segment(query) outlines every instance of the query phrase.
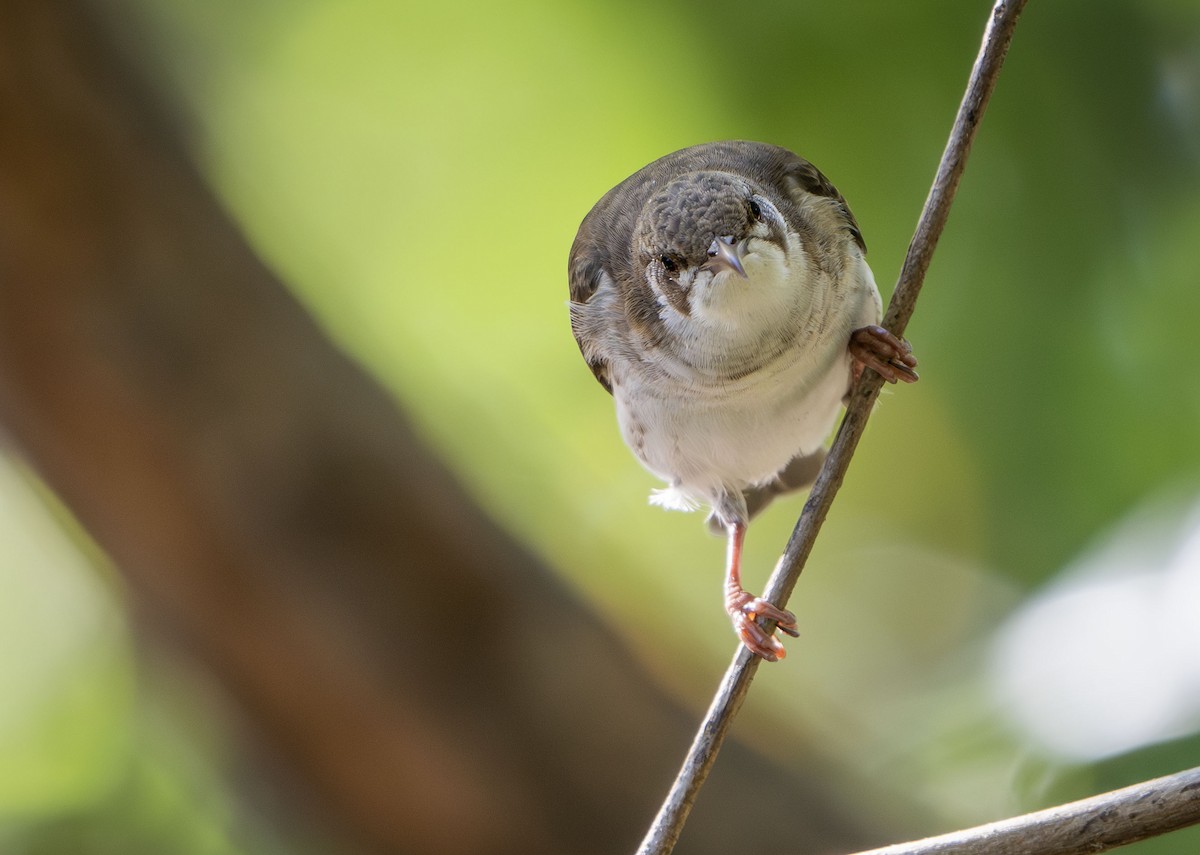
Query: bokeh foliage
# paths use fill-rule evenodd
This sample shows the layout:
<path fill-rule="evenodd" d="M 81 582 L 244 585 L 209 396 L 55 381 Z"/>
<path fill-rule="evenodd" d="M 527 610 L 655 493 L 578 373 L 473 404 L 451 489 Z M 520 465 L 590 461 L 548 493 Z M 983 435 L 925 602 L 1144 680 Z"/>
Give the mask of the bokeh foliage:
<path fill-rule="evenodd" d="M 565 257 L 579 220 L 606 189 L 659 154 L 706 139 L 753 138 L 787 145 L 820 165 L 849 200 L 865 232 L 877 280 L 890 292 L 978 43 L 987 4 L 658 2 L 387 3 L 382 0 L 129 0 L 128 44 L 154 68 L 156 85 L 189 122 L 196 158 L 258 247 L 343 343 L 382 377 L 480 501 L 552 563 L 624 633 L 645 664 L 699 709 L 734 645 L 718 603 L 722 544 L 704 534 L 698 517 L 664 514 L 643 501 L 653 483 L 619 442 L 609 400 L 582 365 L 566 325 Z M 1190 373 L 1200 287 L 1200 9 L 1185 0 L 1070 2 L 1029 4 L 908 335 L 922 360 L 922 383 L 884 397 L 793 602 L 804 630 L 785 665 L 763 670 L 737 735 L 800 759 L 817 753 L 846 772 L 829 786 L 850 792 L 872 780 L 871 814 L 922 817 L 897 824 L 898 833 L 926 832 L 996 817 L 1200 763 L 1195 736 L 1091 762 L 1066 761 L 1019 730 L 988 682 L 989 643 L 1000 622 L 1135 509 L 1165 493 L 1200 498 L 1200 384 Z M 14 471 L 4 481 L 6 621 L 12 664 L 0 674 L 0 771 L 0 839 L 17 852 L 83 851 L 258 852 L 290 849 L 228 801 L 221 779 L 229 767 L 220 727 L 185 700 L 204 692 L 135 657 L 109 577 L 95 574 L 49 519 L 28 478 Z M 801 504 L 776 506 L 749 534 L 749 578 L 761 585 Z M 1194 831 L 1128 850 L 1164 854 L 1200 844 Z"/>

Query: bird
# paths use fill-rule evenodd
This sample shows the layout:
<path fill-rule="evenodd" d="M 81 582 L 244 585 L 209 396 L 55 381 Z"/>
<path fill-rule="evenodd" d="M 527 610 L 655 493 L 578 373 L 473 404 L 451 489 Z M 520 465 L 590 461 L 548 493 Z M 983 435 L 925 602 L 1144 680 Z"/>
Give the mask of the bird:
<path fill-rule="evenodd" d="M 820 468 L 826 440 L 854 383 L 868 366 L 890 383 L 917 381 L 917 362 L 908 343 L 882 327 L 882 301 L 867 261 L 864 238 L 846 200 L 814 165 L 784 147 L 736 139 L 695 145 L 656 159 L 609 190 L 584 217 L 568 255 L 570 326 L 588 368 L 614 399 L 620 435 L 642 465 L 667 485 L 650 496 L 653 504 L 680 511 L 708 507 L 710 527 L 727 535 L 723 604 L 744 647 L 765 660 L 776 661 L 787 655 L 781 642 L 759 619 L 794 637 L 799 634 L 795 614 L 743 589 L 742 555 L 748 522 L 776 496 L 810 486 Z"/>

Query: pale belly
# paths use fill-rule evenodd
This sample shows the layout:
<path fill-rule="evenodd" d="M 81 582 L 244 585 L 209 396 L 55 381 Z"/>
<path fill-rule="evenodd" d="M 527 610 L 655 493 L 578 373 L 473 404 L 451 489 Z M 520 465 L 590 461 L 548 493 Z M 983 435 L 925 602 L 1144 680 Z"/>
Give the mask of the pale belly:
<path fill-rule="evenodd" d="M 795 283 L 786 272 L 775 277 L 751 270 L 750 290 L 715 290 L 728 301 L 741 300 L 731 309 L 742 320 L 735 325 L 717 323 L 696 335 L 701 319 L 676 320 L 675 362 L 662 353 L 651 371 L 645 359 L 614 363 L 614 392 L 619 423 L 624 440 L 645 467 L 668 483 L 670 489 L 657 495 L 654 503 L 680 508 L 699 503 L 718 505 L 751 486 L 769 481 L 794 458 L 817 450 L 832 431 L 851 381 L 852 361 L 848 348 L 851 330 L 880 321 L 881 305 L 871 272 L 860 256 L 855 256 L 840 279 L 826 277 Z M 763 335 L 779 312 L 789 312 L 787 301 L 774 300 L 780 293 L 807 301 L 807 308 L 773 333 L 789 345 L 766 364 L 745 363 L 745 370 L 732 371 L 747 354 L 770 352 L 770 339 Z M 733 377 L 699 372 L 695 365 L 728 365 Z M 785 269 L 801 269 L 805 260 L 798 249 Z"/>
<path fill-rule="evenodd" d="M 624 439 L 645 467 L 692 500 L 711 503 L 718 495 L 770 479 L 795 456 L 816 450 L 830 433 L 850 383 L 851 359 L 844 345 L 840 344 L 758 377 L 725 386 L 683 390 L 683 394 L 663 396 L 661 390 L 627 389 L 617 392 L 618 418 Z"/>

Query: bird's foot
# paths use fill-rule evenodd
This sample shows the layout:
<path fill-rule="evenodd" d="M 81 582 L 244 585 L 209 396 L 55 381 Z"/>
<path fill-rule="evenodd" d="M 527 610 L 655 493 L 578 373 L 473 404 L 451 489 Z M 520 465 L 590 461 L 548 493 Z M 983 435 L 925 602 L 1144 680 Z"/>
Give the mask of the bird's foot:
<path fill-rule="evenodd" d="M 785 658 L 786 652 L 781 642 L 756 622 L 761 617 L 776 622 L 776 628 L 793 637 L 798 637 L 796 618 L 792 612 L 780 608 L 766 600 L 739 589 L 726 597 L 726 609 L 732 620 L 734 629 L 745 646 L 753 653 L 768 661 L 773 662 Z"/>
<path fill-rule="evenodd" d="M 851 334 L 849 348 L 854 361 L 854 382 L 860 379 L 863 367 L 870 367 L 892 384 L 899 380 L 908 383 L 916 382 L 919 378 L 914 369 L 917 363 L 909 343 L 879 325 L 870 325 L 856 330 Z"/>

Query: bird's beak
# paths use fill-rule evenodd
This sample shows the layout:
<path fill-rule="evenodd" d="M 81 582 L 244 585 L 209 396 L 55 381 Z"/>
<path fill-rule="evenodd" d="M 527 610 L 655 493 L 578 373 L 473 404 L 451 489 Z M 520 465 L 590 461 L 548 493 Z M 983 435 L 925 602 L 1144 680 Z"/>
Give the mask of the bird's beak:
<path fill-rule="evenodd" d="M 714 239 L 707 252 L 710 260 L 706 265 L 715 272 L 719 272 L 721 268 L 726 268 L 735 272 L 743 278 L 748 278 L 742 263 L 741 256 L 743 249 L 731 236 L 719 236 Z"/>

